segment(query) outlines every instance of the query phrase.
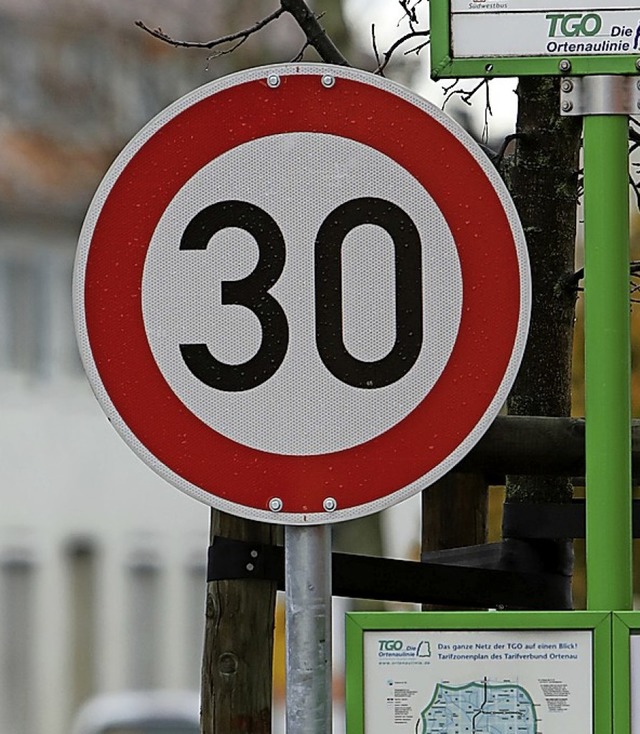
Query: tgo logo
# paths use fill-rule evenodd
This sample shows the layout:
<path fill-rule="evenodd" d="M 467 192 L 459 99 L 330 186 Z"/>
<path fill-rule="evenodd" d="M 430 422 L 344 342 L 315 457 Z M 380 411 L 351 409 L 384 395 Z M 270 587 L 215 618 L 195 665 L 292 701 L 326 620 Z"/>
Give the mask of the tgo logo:
<path fill-rule="evenodd" d="M 403 644 L 401 640 L 379 640 L 379 651 L 399 651 L 403 649 Z"/>
<path fill-rule="evenodd" d="M 431 655 L 431 646 L 429 641 L 423 640 L 415 644 L 411 643 L 405 644 L 402 640 L 394 639 L 380 639 L 378 642 L 378 650 L 379 657 L 406 657 L 429 658 Z"/>
<path fill-rule="evenodd" d="M 596 36 L 600 31 L 602 27 L 602 19 L 597 13 L 550 13 L 545 16 L 549 23 L 549 28 L 548 37 L 578 37 L 576 36 L 591 37 Z"/>

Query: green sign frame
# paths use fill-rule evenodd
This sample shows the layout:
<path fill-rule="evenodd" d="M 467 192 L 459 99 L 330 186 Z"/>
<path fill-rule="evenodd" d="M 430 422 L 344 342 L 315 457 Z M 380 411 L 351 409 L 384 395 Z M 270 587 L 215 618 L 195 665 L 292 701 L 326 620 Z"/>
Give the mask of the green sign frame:
<path fill-rule="evenodd" d="M 613 667 L 613 683 L 616 694 L 615 698 L 614 717 L 615 731 L 631 732 L 631 653 L 631 636 L 640 635 L 640 612 L 617 612 L 613 614 L 612 633 Z"/>
<path fill-rule="evenodd" d="M 516 635 L 520 632 L 531 635 L 548 631 L 568 632 L 588 630 L 591 634 L 591 670 L 592 734 L 612 734 L 612 668 L 611 613 L 589 611 L 539 612 L 468 612 L 356 612 L 347 614 L 345 624 L 346 646 L 346 734 L 371 734 L 365 727 L 365 696 L 367 685 L 373 685 L 370 670 L 365 663 L 365 638 L 367 634 L 383 632 L 391 641 L 394 631 L 400 635 L 414 632 L 425 633 L 461 632 L 465 634 L 493 632 Z M 489 661 L 482 664 L 488 672 L 492 669 Z M 374 646 L 382 641 L 373 638 Z M 574 690 L 572 696 L 578 695 Z"/>
<path fill-rule="evenodd" d="M 604 75 L 615 74 L 637 75 L 640 69 L 640 50 L 626 54 L 596 55 L 579 55 L 570 51 L 548 55 L 517 55 L 513 56 L 485 55 L 471 58 L 455 56 L 452 39 L 452 0 L 429 0 L 431 39 L 430 47 L 431 75 L 434 79 L 447 78 L 481 78 L 528 76 Z M 576 39 L 568 37 L 567 48 L 577 47 Z"/>

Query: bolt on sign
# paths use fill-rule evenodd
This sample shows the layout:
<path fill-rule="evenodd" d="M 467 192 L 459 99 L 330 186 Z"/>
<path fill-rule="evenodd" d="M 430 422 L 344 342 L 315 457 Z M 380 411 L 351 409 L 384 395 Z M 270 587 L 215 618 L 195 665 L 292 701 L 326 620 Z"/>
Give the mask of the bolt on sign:
<path fill-rule="evenodd" d="M 575 74 L 633 74 L 638 72 L 640 61 L 640 3 L 635 0 L 508 0 L 434 0 L 430 3 L 432 36 L 431 57 L 433 77 L 464 77 Z"/>

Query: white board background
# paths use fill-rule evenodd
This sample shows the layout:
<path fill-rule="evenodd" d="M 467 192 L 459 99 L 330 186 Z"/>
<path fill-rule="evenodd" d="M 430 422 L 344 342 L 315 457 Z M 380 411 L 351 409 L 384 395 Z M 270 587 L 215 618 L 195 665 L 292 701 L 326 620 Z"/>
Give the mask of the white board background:
<path fill-rule="evenodd" d="M 438 684 L 463 688 L 486 681 L 488 687 L 512 684 L 525 690 L 533 702 L 537 724 L 535 730 L 538 734 L 565 734 L 569 732 L 593 733 L 593 687 L 592 632 L 583 630 L 547 630 L 381 631 L 377 630 L 364 633 L 364 717 L 366 734 L 425 734 L 420 714 L 432 704 Z M 482 713 L 485 724 L 491 723 L 498 732 L 503 725 L 505 734 L 516 721 L 508 716 L 491 721 L 489 711 Z M 447 734 L 463 734 L 467 716 L 463 714 L 447 727 Z"/>
<path fill-rule="evenodd" d="M 638 0 L 622 0 L 615 2 L 603 0 L 593 3 L 583 0 L 565 0 L 561 3 L 555 3 L 551 0 L 528 0 L 524 3 L 517 0 L 452 0 L 451 39 L 454 58 L 471 58 L 568 55 L 575 56 L 618 55 L 632 55 L 640 52 L 640 9 Z M 570 14 L 577 16 L 566 20 L 567 27 L 572 34 L 583 17 L 596 14 L 602 24 L 593 35 L 586 34 L 568 35 L 561 33 L 561 18 L 554 20 L 546 16 L 562 16 Z M 587 32 L 593 32 L 596 20 L 587 21 Z"/>

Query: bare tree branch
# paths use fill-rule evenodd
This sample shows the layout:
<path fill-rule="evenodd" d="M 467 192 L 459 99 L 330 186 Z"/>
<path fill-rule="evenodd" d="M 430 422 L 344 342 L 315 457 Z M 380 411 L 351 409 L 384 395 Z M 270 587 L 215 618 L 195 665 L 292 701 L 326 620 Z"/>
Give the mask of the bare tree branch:
<path fill-rule="evenodd" d="M 403 54 L 404 55 L 414 54 L 419 55 L 423 48 L 429 45 L 430 39 L 423 42 L 405 51 Z"/>
<path fill-rule="evenodd" d="M 291 63 L 295 63 L 303 61 L 305 51 L 311 46 L 306 39 L 304 43 L 297 54 L 291 59 Z"/>
<path fill-rule="evenodd" d="M 456 80 L 454 84 L 442 91 L 446 94 L 446 96 L 442 106 L 443 111 L 448 102 L 456 95 L 461 101 L 470 106 L 472 103 L 472 99 L 476 93 L 486 85 L 488 86 L 488 79 L 482 79 L 477 85 L 470 90 L 460 89 L 454 88 L 460 80 Z"/>
<path fill-rule="evenodd" d="M 630 144 L 629 151 L 630 156 L 640 148 L 640 121 L 630 116 L 628 132 Z M 637 207 L 640 211 L 640 164 L 632 161 L 632 167 L 635 169 L 633 175 L 630 175 L 630 185 L 635 197 Z"/>
<path fill-rule="evenodd" d="M 374 44 L 374 49 L 378 63 L 377 67 L 374 71 L 375 74 L 383 75 L 384 70 L 390 62 L 394 54 L 398 49 L 402 45 L 409 40 L 418 37 L 430 37 L 430 31 L 412 31 L 396 40 L 387 51 L 382 54 L 382 62 L 377 51 Z M 429 42 L 427 41 L 405 53 L 418 52 Z M 372 35 L 375 40 L 375 34 L 372 27 Z"/>
<path fill-rule="evenodd" d="M 580 268 L 565 279 L 562 284 L 562 288 L 567 288 L 576 292 L 581 292 L 585 289 L 579 285 L 580 281 L 584 278 L 585 272 L 584 268 Z M 629 265 L 630 285 L 630 295 L 640 292 L 640 284 L 638 280 L 640 277 L 640 261 L 636 260 L 632 260 Z M 639 300 L 632 297 L 631 300 L 634 304 L 640 302 Z"/>
<path fill-rule="evenodd" d="M 632 297 L 640 291 L 640 284 L 639 280 L 640 276 L 640 261 L 631 261 L 630 265 L 631 283 L 631 303 L 639 303 L 640 301 L 638 298 Z"/>
<path fill-rule="evenodd" d="M 280 17 L 286 11 L 282 6 L 270 14 L 250 27 L 229 35 L 224 36 L 205 42 L 184 41 L 175 39 L 166 34 L 160 28 L 154 29 L 149 28 L 143 21 L 139 20 L 135 21 L 135 25 L 148 33 L 158 39 L 176 47 L 196 48 L 211 49 L 223 44 L 240 41 L 233 46 L 234 49 L 246 41 L 249 37 Z"/>
<path fill-rule="evenodd" d="M 526 136 L 522 133 L 513 133 L 505 136 L 500 147 L 496 153 L 494 164 L 498 167 L 500 166 L 505 156 L 509 144 L 515 140 L 522 139 Z"/>
<path fill-rule="evenodd" d="M 423 0 L 417 0 L 412 5 L 410 0 L 399 0 L 399 4 L 404 12 L 404 17 L 406 17 L 411 31 L 414 32 L 419 24 L 416 8 Z"/>
<path fill-rule="evenodd" d="M 459 78 L 455 78 L 452 83 L 448 86 L 444 85 L 442 88 L 442 92 L 445 97 L 446 98 L 447 98 L 449 94 L 457 85 L 460 81 L 460 79 Z"/>
<path fill-rule="evenodd" d="M 377 64 L 379 69 L 381 65 L 381 58 L 378 50 L 377 43 L 375 28 L 375 24 L 371 24 L 371 30 L 372 46 L 374 54 Z"/>
<path fill-rule="evenodd" d="M 487 143 L 489 139 L 489 118 L 493 116 L 493 112 L 491 104 L 490 93 L 490 88 L 488 80 L 485 85 L 485 94 L 484 121 L 481 139 L 483 143 Z"/>
<path fill-rule="evenodd" d="M 325 62 L 345 66 L 350 65 L 329 37 L 319 22 L 320 16 L 316 16 L 310 9 L 305 0 L 280 0 L 280 6 L 273 12 L 249 27 L 227 35 L 204 42 L 187 41 L 175 39 L 167 34 L 160 28 L 152 29 L 140 20 L 136 21 L 135 25 L 154 37 L 175 47 L 211 49 L 227 44 L 234 44 L 229 48 L 218 51 L 209 58 L 230 53 L 244 43 L 248 38 L 279 18 L 285 13 L 291 14 L 305 35 L 306 41 L 300 53 L 296 56 L 296 60 L 300 59 L 306 48 L 313 47 Z"/>
<path fill-rule="evenodd" d="M 305 35 L 309 45 L 313 47 L 325 62 L 343 66 L 351 66 L 347 60 L 335 45 L 320 24 L 317 16 L 313 13 L 304 0 L 280 0 L 281 8 L 294 18 Z"/>
<path fill-rule="evenodd" d="M 636 205 L 640 211 L 640 185 L 631 175 L 629 178 L 630 185 L 634 193 L 636 200 Z"/>
<path fill-rule="evenodd" d="M 397 0 L 403 13 L 397 24 L 399 27 L 403 20 L 407 20 L 409 28 L 409 32 L 396 40 L 387 51 L 381 55 L 378 49 L 375 29 L 375 25 L 371 26 L 372 45 L 377 65 L 373 73 L 384 76 L 384 71 L 391 61 L 393 56 L 400 48 L 404 44 L 408 41 L 415 38 L 427 38 L 427 40 L 418 44 L 407 50 L 402 51 L 404 56 L 415 53 L 417 56 L 422 49 L 428 45 L 430 41 L 430 31 L 426 30 L 418 30 L 419 21 L 416 8 L 423 0 Z"/>

